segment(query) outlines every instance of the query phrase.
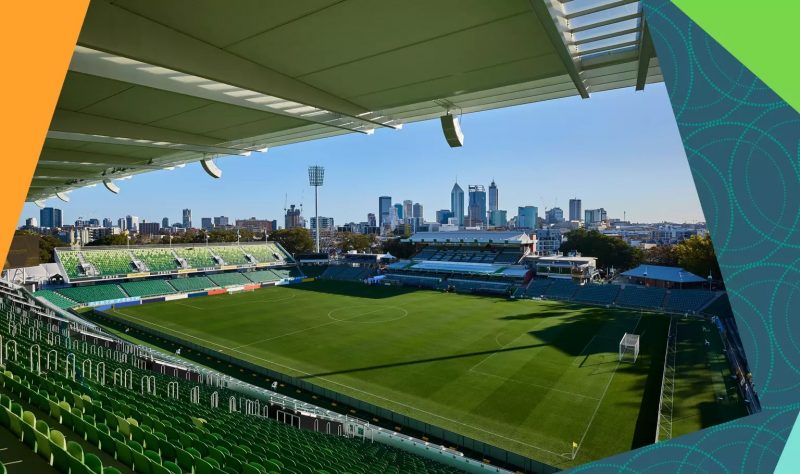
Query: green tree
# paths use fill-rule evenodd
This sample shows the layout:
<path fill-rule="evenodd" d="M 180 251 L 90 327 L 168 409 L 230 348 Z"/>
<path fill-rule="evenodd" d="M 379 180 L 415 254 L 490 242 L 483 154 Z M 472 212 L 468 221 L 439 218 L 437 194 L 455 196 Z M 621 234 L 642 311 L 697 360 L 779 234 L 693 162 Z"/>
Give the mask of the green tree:
<path fill-rule="evenodd" d="M 697 275 L 704 277 L 710 274 L 714 279 L 721 280 L 721 274 L 712 241 L 709 235 L 701 236 L 695 235 L 675 245 L 675 251 L 677 255 L 677 260 L 679 265 L 689 271 Z"/>
<path fill-rule="evenodd" d="M 678 256 L 673 245 L 660 245 L 648 249 L 643 252 L 643 262 L 649 264 L 667 266 L 678 266 Z"/>
<path fill-rule="evenodd" d="M 401 242 L 401 238 L 390 238 L 383 241 L 382 248 L 383 253 L 389 253 L 395 257 L 401 259 L 407 259 L 417 252 L 413 244 L 406 242 Z"/>
<path fill-rule="evenodd" d="M 619 238 L 605 235 L 596 230 L 577 229 L 566 233 L 567 240 L 561 245 L 560 250 L 564 252 L 578 251 L 583 255 L 597 258 L 597 264 L 599 268 L 608 268 L 613 266 L 617 271 L 623 271 L 639 264 L 643 257 L 642 251 L 629 245 Z"/>
<path fill-rule="evenodd" d="M 369 251 L 373 240 L 367 235 L 348 232 L 342 232 L 337 239 L 338 243 L 337 247 L 343 252 L 348 252 L 354 250 L 360 252 L 365 252 Z"/>
<path fill-rule="evenodd" d="M 269 240 L 277 242 L 286 249 L 289 253 L 294 254 L 303 253 L 312 251 L 314 247 L 314 243 L 307 229 L 303 228 L 294 228 L 292 229 L 284 229 L 273 231 L 269 236 Z"/>
<path fill-rule="evenodd" d="M 87 246 L 116 246 L 127 245 L 128 241 L 127 238 L 127 234 L 116 234 L 114 235 L 108 235 L 100 239 L 98 239 L 87 244 Z"/>

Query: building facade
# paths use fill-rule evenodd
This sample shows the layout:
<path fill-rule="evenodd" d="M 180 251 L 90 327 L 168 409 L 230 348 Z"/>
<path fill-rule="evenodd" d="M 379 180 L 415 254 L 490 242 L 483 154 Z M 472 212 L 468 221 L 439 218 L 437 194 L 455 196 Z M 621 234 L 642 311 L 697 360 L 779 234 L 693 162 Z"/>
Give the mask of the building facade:
<path fill-rule="evenodd" d="M 379 222 L 379 226 L 383 227 L 385 223 L 389 223 L 391 219 L 392 207 L 392 200 L 390 196 L 379 196 L 379 210 L 378 214 Z"/>
<path fill-rule="evenodd" d="M 291 204 L 289 209 L 286 210 L 285 219 L 285 229 L 291 229 L 299 227 L 303 227 L 303 223 L 300 208 L 296 208 L 294 204 Z"/>
<path fill-rule="evenodd" d="M 499 200 L 498 189 L 494 180 L 493 179 L 489 187 L 489 197 L 488 206 L 489 212 L 499 209 Z"/>
<path fill-rule="evenodd" d="M 452 217 L 456 220 L 456 224 L 460 226 L 464 226 L 464 193 L 461 187 L 456 182 L 451 192 L 451 207 Z"/>
<path fill-rule="evenodd" d="M 156 222 L 147 222 L 139 224 L 139 233 L 145 235 L 158 235 L 160 230 L 160 224 Z"/>
<path fill-rule="evenodd" d="M 46 207 L 40 210 L 40 217 L 39 221 L 42 228 L 59 228 L 63 226 L 62 217 L 62 213 L 61 209 L 49 207 Z"/>
<path fill-rule="evenodd" d="M 538 208 L 535 206 L 522 206 L 518 207 L 518 211 L 516 223 L 516 228 L 527 229 L 535 229 L 537 223 L 538 215 Z"/>
<path fill-rule="evenodd" d="M 569 221 L 580 221 L 582 218 L 582 203 L 580 199 L 574 198 L 569 200 Z"/>
<path fill-rule="evenodd" d="M 182 223 L 184 228 L 188 229 L 192 227 L 192 216 L 191 209 L 183 209 L 182 214 Z"/>
<path fill-rule="evenodd" d="M 505 227 L 508 225 L 507 216 L 507 210 L 491 210 L 489 213 L 490 217 L 489 218 L 489 225 L 493 227 Z"/>
<path fill-rule="evenodd" d="M 550 209 L 545 212 L 545 222 L 548 224 L 556 224 L 564 222 L 564 216 L 563 211 L 560 207 L 555 207 Z"/>
<path fill-rule="evenodd" d="M 423 219 L 423 205 L 419 203 L 415 203 L 414 205 L 413 203 L 412 217 L 416 219 Z"/>
<path fill-rule="evenodd" d="M 202 218 L 201 219 L 201 229 L 206 230 L 210 230 L 214 228 L 214 226 L 213 219 L 209 217 L 204 217 Z"/>
<path fill-rule="evenodd" d="M 473 227 L 485 226 L 486 224 L 487 209 L 486 204 L 486 192 L 483 185 L 469 185 L 468 188 L 469 199 L 468 212 L 468 226 Z"/>

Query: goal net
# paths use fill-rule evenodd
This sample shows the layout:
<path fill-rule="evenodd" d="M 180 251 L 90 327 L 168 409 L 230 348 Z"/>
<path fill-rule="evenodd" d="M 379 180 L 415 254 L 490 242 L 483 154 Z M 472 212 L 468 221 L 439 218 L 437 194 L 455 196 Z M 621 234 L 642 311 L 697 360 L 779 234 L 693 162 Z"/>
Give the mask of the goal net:
<path fill-rule="evenodd" d="M 619 360 L 621 361 L 627 357 L 632 357 L 632 362 L 636 363 L 639 353 L 639 343 L 640 335 L 625 333 L 622 338 L 619 345 Z"/>

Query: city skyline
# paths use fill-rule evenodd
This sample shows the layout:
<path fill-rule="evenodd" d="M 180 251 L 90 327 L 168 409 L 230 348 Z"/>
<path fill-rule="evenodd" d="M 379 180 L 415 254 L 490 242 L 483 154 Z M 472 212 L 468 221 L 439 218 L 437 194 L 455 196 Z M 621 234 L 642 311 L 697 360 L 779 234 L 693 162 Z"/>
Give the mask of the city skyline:
<path fill-rule="evenodd" d="M 65 224 L 80 218 L 116 218 L 131 214 L 155 223 L 168 216 L 171 223 L 182 220 L 181 209 L 191 208 L 195 218 L 225 215 L 233 219 L 252 217 L 282 221 L 284 204 L 313 206 L 313 189 L 308 186 L 306 166 L 314 161 L 326 167 L 326 186 L 320 189 L 320 214 L 334 217 L 337 222 L 364 222 L 367 213 L 377 213 L 377 196 L 392 195 L 392 204 L 409 198 L 427 208 L 426 220 L 433 221 L 435 210 L 451 208 L 449 191 L 456 178 L 463 186 L 496 182 L 502 195 L 499 208 L 509 211 L 509 218 L 518 205 L 568 209 L 568 198 L 579 196 L 585 208 L 606 208 L 610 217 L 628 216 L 628 220 L 690 222 L 704 220 L 664 87 L 657 85 L 637 95 L 611 91 L 587 101 L 567 99 L 464 115 L 462 120 L 469 145 L 457 150 L 448 148 L 437 120 L 408 124 L 400 131 L 382 130 L 372 136 L 349 135 L 279 147 L 248 158 L 218 159 L 224 174 L 220 180 L 211 180 L 197 163 L 170 171 L 149 172 L 118 183 L 123 190 L 115 197 L 100 186 L 72 191 L 70 204 L 50 198 L 45 205 L 62 209 Z M 37 206 L 27 203 L 17 223 L 39 215 Z M 566 125 L 580 117 L 587 129 L 575 132 Z M 163 197 L 167 189 L 174 198 L 167 202 Z"/>

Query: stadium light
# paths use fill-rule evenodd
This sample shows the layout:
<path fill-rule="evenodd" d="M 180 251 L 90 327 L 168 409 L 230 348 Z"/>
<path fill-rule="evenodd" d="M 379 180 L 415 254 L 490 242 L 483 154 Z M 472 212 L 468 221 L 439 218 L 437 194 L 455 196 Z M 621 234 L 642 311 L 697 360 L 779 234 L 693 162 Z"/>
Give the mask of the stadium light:
<path fill-rule="evenodd" d="M 324 167 L 315 165 L 308 168 L 309 184 L 315 188 L 315 245 L 316 253 L 320 253 L 320 225 L 318 213 L 318 188 L 323 185 L 324 177 Z"/>

